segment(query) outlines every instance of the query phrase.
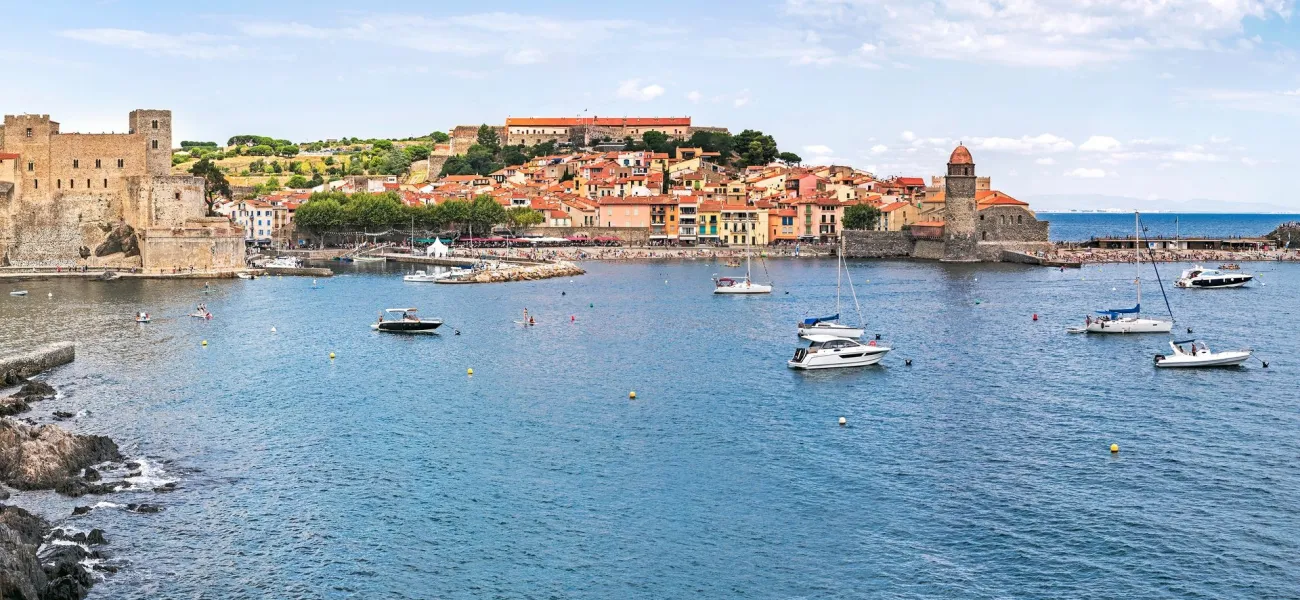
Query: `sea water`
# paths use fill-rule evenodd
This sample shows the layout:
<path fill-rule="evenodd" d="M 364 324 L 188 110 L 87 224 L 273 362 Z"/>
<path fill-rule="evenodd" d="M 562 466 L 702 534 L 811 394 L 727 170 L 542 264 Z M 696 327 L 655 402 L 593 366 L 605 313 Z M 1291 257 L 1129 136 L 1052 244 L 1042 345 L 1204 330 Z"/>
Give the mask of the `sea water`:
<path fill-rule="evenodd" d="M 7 350 L 70 338 L 78 341 L 78 360 L 47 375 L 62 397 L 36 404 L 28 416 L 47 422 L 55 409 L 82 413 L 64 427 L 112 436 L 143 469 L 130 491 L 68 500 L 46 491 L 14 495 L 56 523 L 105 529 L 118 571 L 95 586 L 91 598 L 429 598 L 1292 597 L 1300 595 L 1300 424 L 1294 346 L 1300 265 L 1244 264 L 1259 280 L 1240 290 L 1168 290 L 1180 337 L 1189 328 L 1216 348 L 1253 347 L 1265 361 L 1230 370 L 1170 371 L 1151 366 L 1170 337 L 1066 335 L 1090 311 L 1134 304 L 1133 277 L 1144 276 L 1144 311 L 1167 312 L 1150 266 L 1110 265 L 1065 271 L 1008 265 L 957 266 L 925 262 L 853 262 L 850 268 L 869 333 L 895 348 L 878 367 L 812 372 L 789 371 L 797 319 L 835 312 L 835 262 L 824 260 L 755 262 L 756 279 L 774 281 L 770 297 L 713 296 L 711 275 L 735 270 L 707 261 L 586 264 L 587 276 L 522 283 L 454 286 L 402 282 L 396 265 L 348 266 L 314 290 L 302 277 L 220 281 L 208 295 L 194 281 L 27 282 L 28 298 L 0 297 L 0 347 Z M 383 335 L 368 328 L 380 309 L 410 306 L 447 322 L 438 336 Z M 143 501 L 164 507 L 157 515 L 125 512 L 121 505 Z M 207 302 L 213 321 L 186 318 L 197 302 Z M 856 323 L 853 301 L 845 289 L 841 316 Z M 538 323 L 527 329 L 514 324 L 525 307 Z M 65 521 L 76 505 L 98 506 L 88 515 Z M 149 486 L 173 480 L 177 491 L 158 494 Z M 131 320 L 137 310 L 155 316 L 146 326 Z M 1161 265 L 1166 287 L 1180 265 Z"/>
<path fill-rule="evenodd" d="M 1156 237 L 1202 237 L 1217 238 L 1240 237 L 1262 237 L 1273 231 L 1280 223 L 1300 221 L 1300 215 L 1294 214 L 1239 213 L 1227 214 L 1201 213 L 1143 213 L 1141 217 L 1142 225 L 1146 230 L 1142 235 Z M 1069 213 L 1039 212 L 1037 218 L 1051 222 L 1050 236 L 1053 241 L 1085 241 L 1093 237 L 1132 237 L 1134 230 L 1134 215 L 1130 213 Z M 1300 245 L 1300 238 L 1294 244 Z"/>

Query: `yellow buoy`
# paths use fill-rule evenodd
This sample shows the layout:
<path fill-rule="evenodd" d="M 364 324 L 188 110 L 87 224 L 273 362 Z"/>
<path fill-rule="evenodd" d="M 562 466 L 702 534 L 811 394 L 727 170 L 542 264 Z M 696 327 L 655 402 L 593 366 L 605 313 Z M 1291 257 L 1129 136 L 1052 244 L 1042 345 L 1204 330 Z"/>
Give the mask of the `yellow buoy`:
<path fill-rule="evenodd" d="M 636 392 L 634 391 L 630 391 L 629 394 L 629 398 L 631 399 L 635 399 L 636 397 Z"/>
<path fill-rule="evenodd" d="M 203 340 L 201 343 L 202 346 L 207 346 L 208 344 L 207 340 Z"/>
<path fill-rule="evenodd" d="M 838 421 L 839 425 L 844 427 L 847 423 L 847 419 L 844 417 L 840 417 Z"/>
<path fill-rule="evenodd" d="M 332 352 L 329 354 L 329 358 L 331 359 L 335 359 L 336 356 L 334 352 Z"/>
<path fill-rule="evenodd" d="M 1115 443 L 1111 443 L 1110 449 L 1111 453 L 1118 453 L 1119 451 L 1119 445 Z"/>
<path fill-rule="evenodd" d="M 472 376 L 473 374 L 474 373 L 472 368 L 468 368 L 467 371 L 467 375 L 468 375 Z"/>

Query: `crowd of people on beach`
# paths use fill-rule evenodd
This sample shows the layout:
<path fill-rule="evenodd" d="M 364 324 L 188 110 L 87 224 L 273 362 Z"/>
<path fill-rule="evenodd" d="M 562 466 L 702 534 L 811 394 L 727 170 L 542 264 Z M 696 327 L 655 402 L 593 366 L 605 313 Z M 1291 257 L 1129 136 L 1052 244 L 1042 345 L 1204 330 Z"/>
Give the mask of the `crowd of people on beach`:
<path fill-rule="evenodd" d="M 697 247 L 563 247 L 539 248 L 478 248 L 454 247 L 451 252 L 455 256 L 511 258 L 544 261 L 567 260 L 610 260 L 685 259 L 743 259 L 747 251 L 743 248 Z M 753 258 L 780 257 L 785 258 L 826 256 L 831 253 L 829 247 L 803 245 L 763 247 L 751 250 Z"/>
<path fill-rule="evenodd" d="M 1156 250 L 1142 253 L 1142 260 L 1147 263 L 1153 259 L 1157 262 L 1195 262 L 1202 263 L 1264 261 L 1293 261 L 1300 260 L 1300 253 L 1295 250 L 1273 249 L 1275 250 L 1245 250 L 1241 251 L 1223 250 Z M 1046 258 L 1066 262 L 1078 262 L 1088 264 L 1111 263 L 1134 263 L 1138 260 L 1132 249 L 1064 249 L 1046 254 Z"/>

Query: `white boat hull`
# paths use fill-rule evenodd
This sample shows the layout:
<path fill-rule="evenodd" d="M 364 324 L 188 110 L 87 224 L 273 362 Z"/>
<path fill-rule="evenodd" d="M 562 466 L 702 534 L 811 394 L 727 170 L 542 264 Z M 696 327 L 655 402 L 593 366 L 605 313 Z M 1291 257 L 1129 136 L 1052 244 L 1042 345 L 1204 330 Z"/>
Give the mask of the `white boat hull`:
<path fill-rule="evenodd" d="M 1172 331 L 1173 325 L 1172 321 L 1138 318 L 1123 318 L 1110 320 L 1095 320 L 1086 326 L 1087 333 L 1121 334 L 1134 333 L 1168 333 Z"/>
<path fill-rule="evenodd" d="M 1236 288 L 1243 287 L 1254 278 L 1252 275 L 1241 275 L 1216 278 L 1182 279 L 1177 281 L 1176 286 L 1185 289 L 1213 289 Z"/>
<path fill-rule="evenodd" d="M 1202 368 L 1239 366 L 1253 356 L 1251 351 L 1227 351 L 1223 352 L 1193 355 L 1158 355 L 1155 366 L 1161 368 Z"/>
<path fill-rule="evenodd" d="M 809 326 L 799 325 L 798 330 L 798 337 L 805 338 L 809 335 L 831 335 L 848 338 L 859 338 L 863 336 L 865 332 L 864 328 L 857 327 L 853 327 L 831 322 L 823 322 L 816 325 Z"/>
<path fill-rule="evenodd" d="M 714 294 L 770 294 L 773 286 L 769 285 L 743 282 L 739 282 L 734 284 L 725 286 L 719 286 L 715 288 Z"/>
<path fill-rule="evenodd" d="M 838 350 L 825 350 L 807 353 L 799 360 L 791 360 L 787 362 L 788 368 L 804 370 L 857 367 L 875 365 L 881 361 L 891 348 L 880 346 L 872 346 L 846 349 L 842 351 Z"/>

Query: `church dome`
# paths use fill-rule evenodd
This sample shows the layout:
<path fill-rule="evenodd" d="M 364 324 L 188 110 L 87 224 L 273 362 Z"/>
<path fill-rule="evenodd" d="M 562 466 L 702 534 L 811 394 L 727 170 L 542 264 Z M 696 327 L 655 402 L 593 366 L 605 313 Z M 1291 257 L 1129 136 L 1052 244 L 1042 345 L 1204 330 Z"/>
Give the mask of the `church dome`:
<path fill-rule="evenodd" d="M 953 165 L 973 164 L 973 160 L 971 155 L 967 148 L 963 145 L 959 145 L 952 153 L 948 162 Z"/>

